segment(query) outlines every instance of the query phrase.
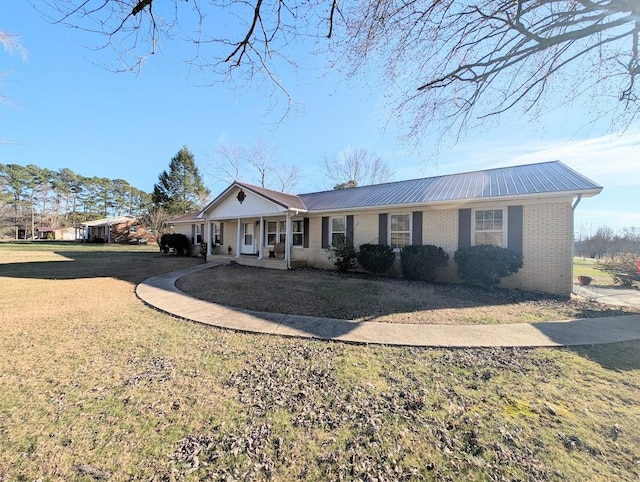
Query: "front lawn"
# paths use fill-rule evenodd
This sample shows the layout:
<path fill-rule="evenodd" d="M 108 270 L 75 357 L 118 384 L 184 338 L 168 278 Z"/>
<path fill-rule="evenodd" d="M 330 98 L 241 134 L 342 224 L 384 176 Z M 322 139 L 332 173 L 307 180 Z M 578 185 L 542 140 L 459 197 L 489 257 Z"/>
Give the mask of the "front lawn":
<path fill-rule="evenodd" d="M 546 295 L 512 290 L 482 290 L 451 284 L 424 283 L 392 278 L 376 278 L 359 274 L 341 275 L 335 272 L 311 269 L 284 271 L 272 270 L 235 265 L 223 265 L 195 273 L 179 280 L 177 284 L 179 289 L 198 298 L 230 306 L 259 311 L 393 323 L 453 324 L 492 324 L 549 321 L 638 313 L 639 309 L 608 306 L 576 298 L 565 300 Z"/>
<path fill-rule="evenodd" d="M 640 479 L 640 341 L 570 349 L 428 349 L 355 345 L 233 332 L 186 322 L 150 309 L 134 296 L 135 284 L 150 275 L 185 267 L 202 260 L 167 256 L 135 246 L 100 250 L 93 247 L 15 249 L 0 243 L 0 481 L 130 481 L 204 480 L 249 481 L 337 480 L 480 481 L 507 480 L 540 481 L 628 481 Z"/>

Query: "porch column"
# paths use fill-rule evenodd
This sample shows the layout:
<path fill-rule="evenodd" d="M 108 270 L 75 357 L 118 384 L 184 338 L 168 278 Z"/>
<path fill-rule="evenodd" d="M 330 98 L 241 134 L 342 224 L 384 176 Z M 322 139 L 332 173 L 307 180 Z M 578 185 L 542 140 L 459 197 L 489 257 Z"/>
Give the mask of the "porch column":
<path fill-rule="evenodd" d="M 237 233 L 236 254 L 236 258 L 240 258 L 241 249 L 241 245 L 242 225 L 242 221 L 239 217 L 237 220 Z"/>
<path fill-rule="evenodd" d="M 260 260 L 264 258 L 264 217 L 262 216 L 261 215 L 260 220 L 259 247 L 259 252 L 258 259 L 261 259 Z"/>
<path fill-rule="evenodd" d="M 286 232 L 285 255 L 285 260 L 288 268 L 292 267 L 290 263 L 291 257 L 292 235 L 292 226 L 290 214 L 291 213 L 287 212 L 286 217 Z"/>
<path fill-rule="evenodd" d="M 211 224 L 210 220 L 207 220 L 206 225 L 206 232 L 207 232 L 205 241 L 207 244 L 207 248 L 206 255 L 207 257 L 211 255 L 212 253 L 212 243 L 211 228 Z"/>

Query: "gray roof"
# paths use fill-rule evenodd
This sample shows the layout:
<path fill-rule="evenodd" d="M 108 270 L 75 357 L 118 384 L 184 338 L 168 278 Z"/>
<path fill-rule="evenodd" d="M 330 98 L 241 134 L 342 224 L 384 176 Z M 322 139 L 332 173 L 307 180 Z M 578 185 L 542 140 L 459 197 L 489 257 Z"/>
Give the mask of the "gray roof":
<path fill-rule="evenodd" d="M 316 211 L 413 204 L 418 204 L 507 197 L 564 194 L 575 194 L 594 195 L 600 192 L 602 187 L 558 161 L 479 171 L 352 188 L 299 195 L 299 197 L 309 211 Z"/>
<path fill-rule="evenodd" d="M 236 180 L 235 184 L 259 195 L 277 204 L 289 209 L 293 209 L 306 210 L 306 208 L 299 196 L 288 194 L 249 184 L 237 181 Z"/>

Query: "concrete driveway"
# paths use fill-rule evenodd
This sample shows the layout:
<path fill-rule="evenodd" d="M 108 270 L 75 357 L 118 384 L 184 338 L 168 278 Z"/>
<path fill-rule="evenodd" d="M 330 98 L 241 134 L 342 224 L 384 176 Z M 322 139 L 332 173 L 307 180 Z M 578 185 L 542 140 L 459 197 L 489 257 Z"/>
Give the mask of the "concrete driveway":
<path fill-rule="evenodd" d="M 629 306 L 640 307 L 640 290 L 635 287 L 627 288 L 615 286 L 583 286 L 575 283 L 574 288 L 574 293 L 587 299 L 610 305 L 623 306 Z"/>

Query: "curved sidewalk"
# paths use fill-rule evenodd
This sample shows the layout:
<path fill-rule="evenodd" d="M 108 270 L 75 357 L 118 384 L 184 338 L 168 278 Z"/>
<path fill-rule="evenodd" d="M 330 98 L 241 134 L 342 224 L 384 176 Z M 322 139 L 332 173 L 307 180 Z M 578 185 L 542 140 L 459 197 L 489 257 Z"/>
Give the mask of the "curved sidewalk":
<path fill-rule="evenodd" d="M 395 324 L 371 322 L 361 322 L 293 315 L 266 313 L 232 308 L 200 300 L 187 295 L 176 288 L 175 283 L 181 277 L 199 270 L 212 267 L 218 263 L 209 263 L 149 278 L 136 287 L 136 294 L 144 302 L 162 311 L 184 319 L 217 327 L 247 332 L 340 341 L 353 343 L 436 347 L 543 347 L 603 344 L 640 339 L 640 315 L 585 319 L 560 322 L 548 322 L 494 325 L 447 325 Z"/>

